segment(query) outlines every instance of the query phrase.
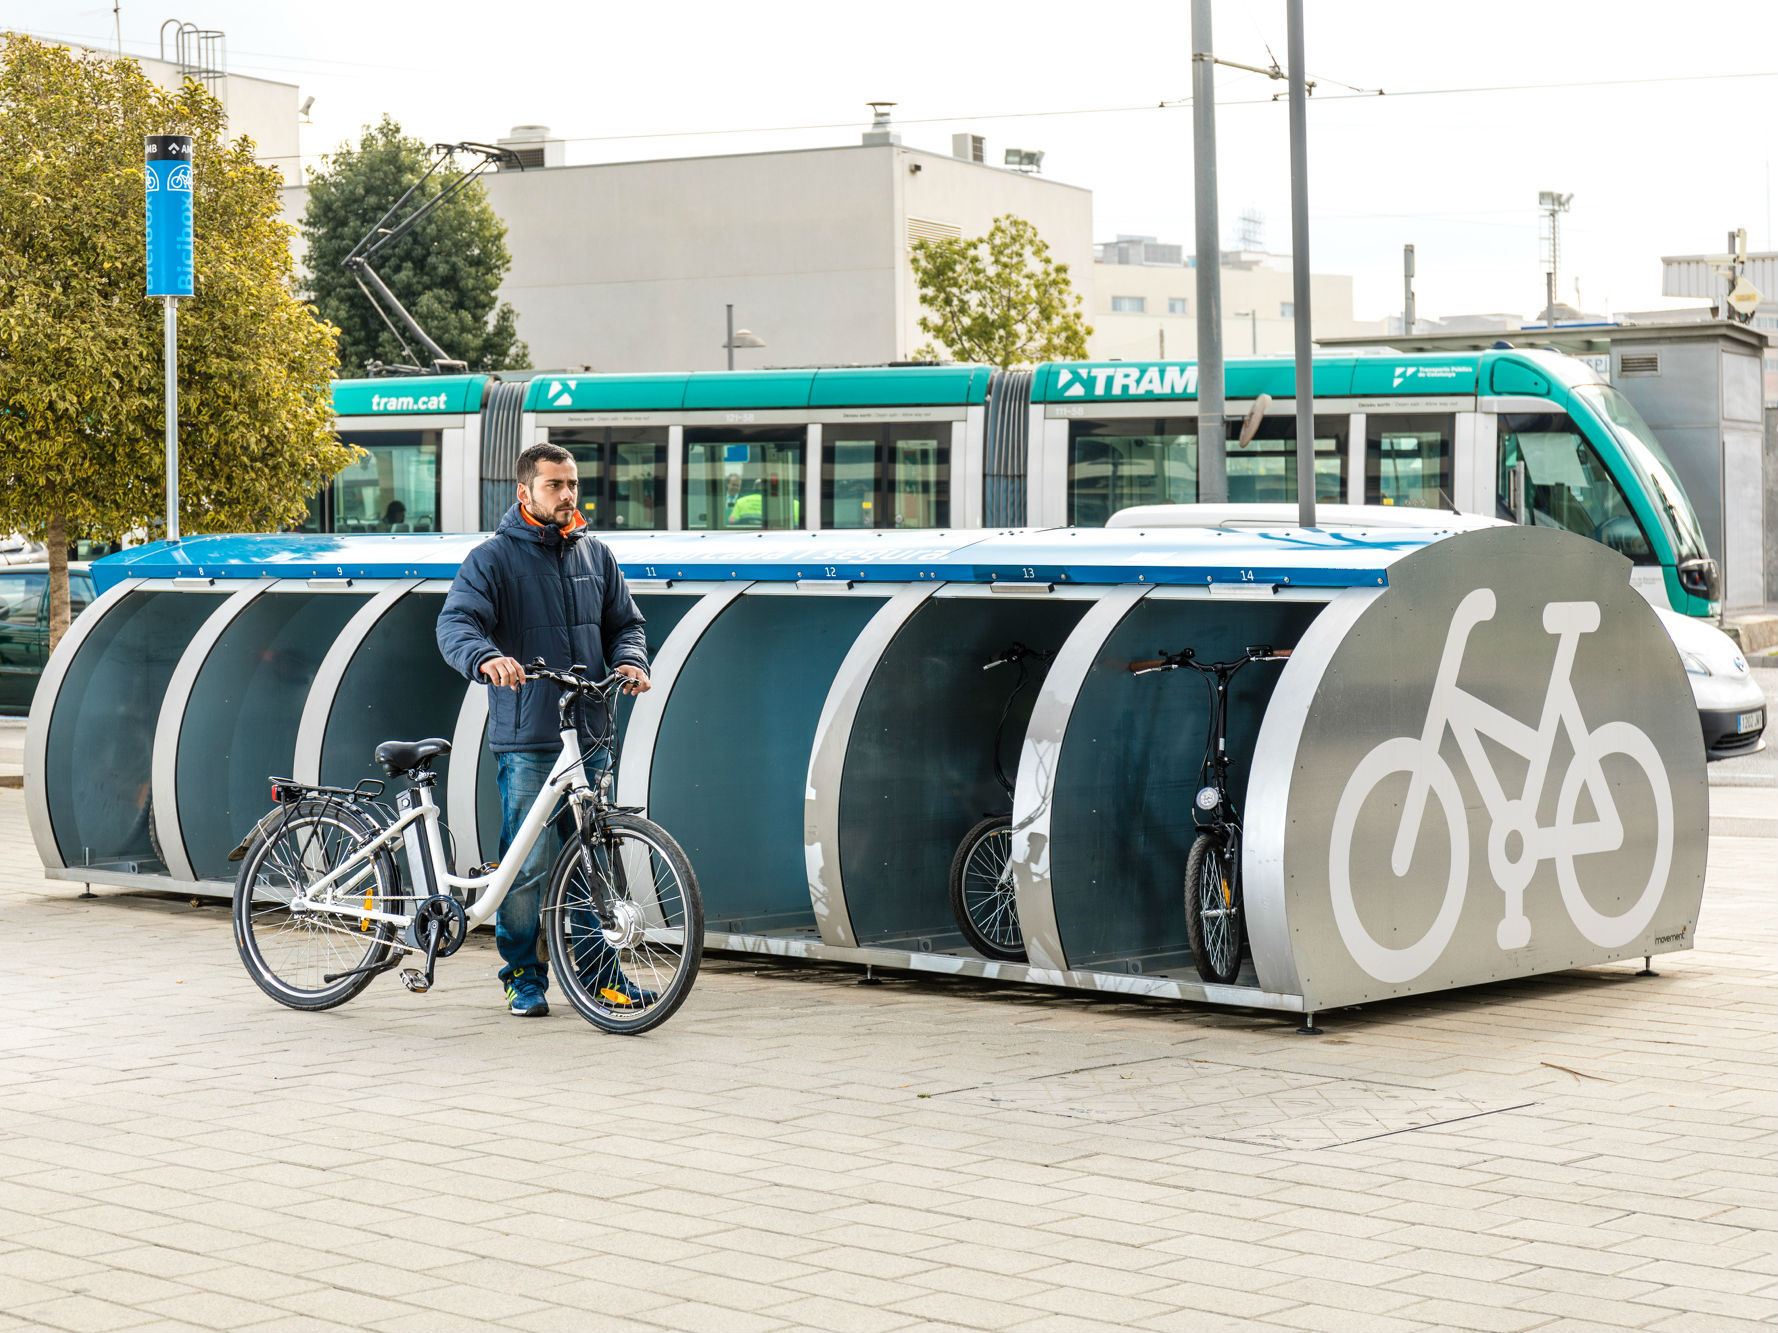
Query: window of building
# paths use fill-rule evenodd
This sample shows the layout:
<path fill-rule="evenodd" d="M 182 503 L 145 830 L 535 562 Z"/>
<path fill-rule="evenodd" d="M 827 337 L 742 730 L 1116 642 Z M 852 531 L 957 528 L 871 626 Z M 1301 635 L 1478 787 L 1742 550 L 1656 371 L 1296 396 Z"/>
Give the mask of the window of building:
<path fill-rule="evenodd" d="M 837 528 L 936 528 L 949 524 L 949 423 L 878 425 L 847 424 L 825 427 L 822 449 L 822 526 Z"/>
<path fill-rule="evenodd" d="M 439 530 L 440 494 L 440 433 L 435 431 L 365 431 L 341 433 L 340 439 L 365 451 L 364 456 L 335 476 L 331 485 L 309 501 L 309 511 L 301 531 L 374 533 L 434 532 Z"/>
<path fill-rule="evenodd" d="M 1144 297 L 1130 296 L 1112 296 L 1112 312 L 1117 313 L 1145 313 L 1146 301 Z"/>
<path fill-rule="evenodd" d="M 569 450 L 575 459 L 580 478 L 579 505 L 582 516 L 591 528 L 606 531 L 653 530 L 666 527 L 667 427 L 551 427 L 549 440 Z"/>
<path fill-rule="evenodd" d="M 1453 414 L 1414 414 L 1392 415 L 1372 413 L 1366 417 L 1365 503 L 1433 508 L 1451 508 Z"/>
<path fill-rule="evenodd" d="M 1651 547 L 1624 494 L 1567 413 L 1548 414 L 1504 414 L 1498 419 L 1501 436 L 1498 496 L 1502 516 L 1540 526 L 1559 527 L 1605 544 L 1639 564 L 1656 563 Z"/>
<path fill-rule="evenodd" d="M 1228 425 L 1227 478 L 1229 501 L 1236 503 L 1295 503 L 1297 496 L 1296 418 L 1293 414 L 1264 417 L 1252 441 L 1244 448 L 1238 447 L 1241 420 L 1232 418 Z M 1316 416 L 1315 423 L 1314 464 L 1317 502 L 1344 503 L 1346 498 L 1347 438 L 1351 418 L 1345 415 Z"/>
<path fill-rule="evenodd" d="M 1189 313 L 1187 298 L 1168 298 L 1168 315 L 1183 316 Z"/>
<path fill-rule="evenodd" d="M 685 429 L 685 528 L 693 530 L 725 530 L 794 529 L 802 527 L 803 486 L 807 441 L 807 427 L 793 425 L 762 427 L 694 427 Z"/>
<path fill-rule="evenodd" d="M 1160 503 L 1191 503 L 1197 500 L 1196 419 L 1187 417 L 1072 421 L 1069 426 L 1068 523 L 1077 526 L 1103 526 L 1112 513 L 1137 505 Z"/>
<path fill-rule="evenodd" d="M 1280 318 L 1293 319 L 1295 314 L 1294 307 L 1294 302 L 1282 302 L 1280 305 Z"/>

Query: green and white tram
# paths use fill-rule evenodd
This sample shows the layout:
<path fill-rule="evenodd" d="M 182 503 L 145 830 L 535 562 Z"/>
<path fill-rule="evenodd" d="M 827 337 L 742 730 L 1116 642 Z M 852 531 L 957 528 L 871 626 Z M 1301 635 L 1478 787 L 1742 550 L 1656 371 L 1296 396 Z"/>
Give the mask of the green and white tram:
<path fill-rule="evenodd" d="M 341 437 L 369 451 L 312 504 L 311 531 L 461 531 L 491 528 L 510 501 L 515 458 L 524 445 L 546 439 L 568 448 L 580 464 L 583 514 L 596 530 L 769 530 L 1101 526 L 1123 508 L 1198 501 L 1196 365 L 1188 362 L 1046 364 L 1031 370 L 928 366 L 641 375 L 541 374 L 339 381 L 334 390 Z M 1719 610 L 1719 575 L 1671 462 L 1633 407 L 1584 363 L 1552 352 L 1502 349 L 1460 355 L 1329 355 L 1315 359 L 1317 497 L 1327 502 L 1441 509 L 1568 529 L 1626 554 L 1644 595 L 1693 616 Z M 1296 502 L 1294 364 L 1283 358 L 1230 361 L 1226 370 L 1231 503 Z M 1242 422 L 1265 396 L 1259 428 L 1245 449 L 1234 445 Z"/>

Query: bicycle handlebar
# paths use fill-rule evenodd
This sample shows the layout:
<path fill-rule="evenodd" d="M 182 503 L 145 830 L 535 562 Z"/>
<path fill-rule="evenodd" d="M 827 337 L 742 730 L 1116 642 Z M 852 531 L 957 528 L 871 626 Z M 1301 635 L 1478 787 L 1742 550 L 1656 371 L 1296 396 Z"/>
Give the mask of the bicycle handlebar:
<path fill-rule="evenodd" d="M 541 679 L 553 681 L 567 690 L 586 695 L 603 698 L 629 678 L 614 670 L 603 679 L 596 681 L 577 674 L 576 670 L 560 671 L 549 668 L 539 658 L 523 669 L 527 680 Z"/>
<path fill-rule="evenodd" d="M 1237 668 L 1250 662 L 1283 660 L 1291 656 L 1292 648 L 1275 649 L 1268 645 L 1247 646 L 1242 657 L 1229 662 L 1217 663 L 1198 663 L 1194 649 L 1188 648 L 1174 654 L 1166 654 L 1159 658 L 1131 661 L 1127 668 L 1133 676 L 1188 666 L 1200 671 L 1215 673 Z"/>

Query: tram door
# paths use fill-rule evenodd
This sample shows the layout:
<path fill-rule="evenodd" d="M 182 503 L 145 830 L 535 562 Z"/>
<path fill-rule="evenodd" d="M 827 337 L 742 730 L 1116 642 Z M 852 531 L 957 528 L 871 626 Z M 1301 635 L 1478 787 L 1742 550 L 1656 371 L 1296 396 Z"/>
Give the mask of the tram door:
<path fill-rule="evenodd" d="M 938 528 L 950 525 L 950 446 L 951 422 L 868 424 L 842 423 L 823 427 L 821 483 L 822 527 L 843 529 Z"/>

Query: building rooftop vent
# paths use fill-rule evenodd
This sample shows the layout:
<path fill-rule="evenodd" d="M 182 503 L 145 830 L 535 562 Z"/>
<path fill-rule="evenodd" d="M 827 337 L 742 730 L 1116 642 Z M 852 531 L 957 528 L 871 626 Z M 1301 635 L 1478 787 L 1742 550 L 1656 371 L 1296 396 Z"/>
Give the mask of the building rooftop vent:
<path fill-rule="evenodd" d="M 861 139 L 864 146 L 881 146 L 900 145 L 900 135 L 892 130 L 890 110 L 898 104 L 891 101 L 874 101 L 866 103 L 872 110 L 872 123 Z"/>
<path fill-rule="evenodd" d="M 985 163 L 985 141 L 983 136 L 969 133 L 959 133 L 952 136 L 952 155 L 956 159 L 978 163 Z"/>
<path fill-rule="evenodd" d="M 511 151 L 517 156 L 519 166 L 526 170 L 564 165 L 565 142 L 558 138 L 552 138 L 549 126 L 532 124 L 514 126 L 509 135 L 497 141 L 497 146 Z"/>

